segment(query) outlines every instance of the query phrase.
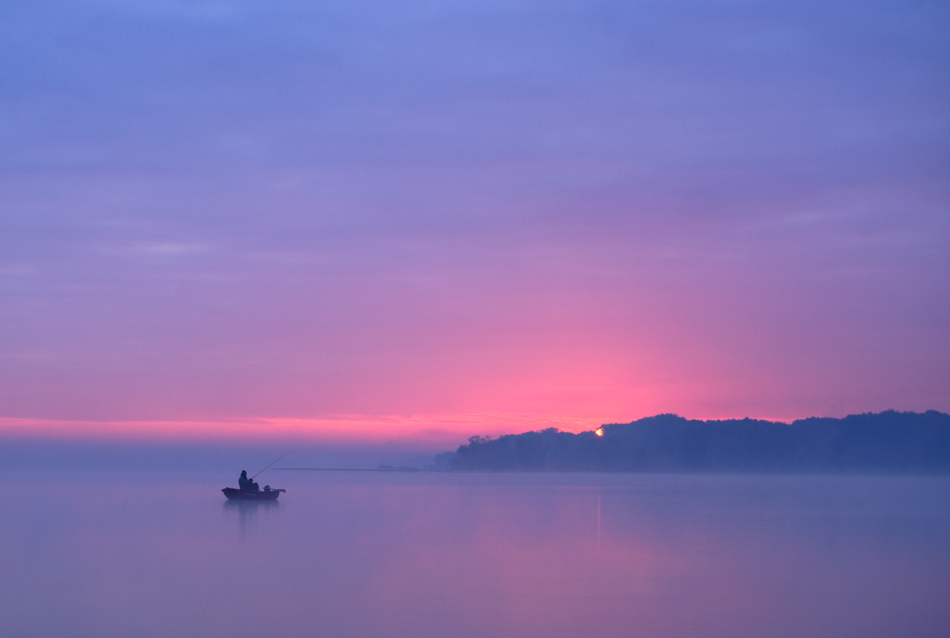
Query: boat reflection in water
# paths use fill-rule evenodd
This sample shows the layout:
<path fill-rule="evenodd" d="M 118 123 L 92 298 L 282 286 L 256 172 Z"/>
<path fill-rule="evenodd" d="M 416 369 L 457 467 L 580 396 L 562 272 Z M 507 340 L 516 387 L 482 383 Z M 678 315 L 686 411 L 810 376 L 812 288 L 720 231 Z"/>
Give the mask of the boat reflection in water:
<path fill-rule="evenodd" d="M 249 530 L 253 530 L 259 514 L 267 518 L 271 515 L 277 514 L 281 507 L 276 497 L 263 499 L 257 498 L 239 498 L 230 498 L 223 503 L 223 509 L 228 519 L 236 515 L 237 519 L 239 536 L 242 540 L 247 537 Z"/>

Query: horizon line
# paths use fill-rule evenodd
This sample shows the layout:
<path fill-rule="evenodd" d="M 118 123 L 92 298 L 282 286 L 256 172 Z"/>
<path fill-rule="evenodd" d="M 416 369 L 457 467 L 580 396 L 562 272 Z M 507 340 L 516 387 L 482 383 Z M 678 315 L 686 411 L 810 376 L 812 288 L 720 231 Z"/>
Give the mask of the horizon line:
<path fill-rule="evenodd" d="M 901 410 L 890 409 L 879 411 L 851 412 L 843 416 L 812 416 L 789 419 L 754 417 L 703 418 L 687 417 L 670 411 L 624 420 L 601 417 L 570 417 L 539 414 L 482 412 L 397 415 L 330 415 L 314 418 L 223 417 L 210 419 L 100 420 L 82 420 L 0 417 L 0 439 L 14 439 L 156 443 L 211 443 L 248 444 L 266 442 L 293 442 L 305 445 L 388 445 L 455 446 L 474 436 L 497 436 L 556 428 L 560 431 L 577 434 L 594 430 L 601 426 L 631 423 L 647 418 L 670 415 L 689 420 L 718 421 L 751 419 L 789 425 L 796 421 L 813 418 L 836 418 Z"/>

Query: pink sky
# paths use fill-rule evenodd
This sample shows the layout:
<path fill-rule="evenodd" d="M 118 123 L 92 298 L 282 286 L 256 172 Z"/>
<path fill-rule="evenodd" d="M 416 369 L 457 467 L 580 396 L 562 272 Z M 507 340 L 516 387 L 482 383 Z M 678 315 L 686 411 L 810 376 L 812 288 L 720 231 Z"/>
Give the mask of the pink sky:
<path fill-rule="evenodd" d="M 934 2 L 909 12 L 807 2 L 796 8 L 722 3 L 713 11 L 618 6 L 609 16 L 583 3 L 560 2 L 538 7 L 399 8 L 223 5 L 217 9 L 59 6 L 52 12 L 24 7 L 16 24 L 0 25 L 3 125 L 0 129 L 0 431 L 71 436 L 191 436 L 275 431 L 327 440 L 393 438 L 462 441 L 468 436 L 555 426 L 572 432 L 670 411 L 691 418 L 793 419 L 895 409 L 950 411 L 950 203 L 946 9 Z"/>

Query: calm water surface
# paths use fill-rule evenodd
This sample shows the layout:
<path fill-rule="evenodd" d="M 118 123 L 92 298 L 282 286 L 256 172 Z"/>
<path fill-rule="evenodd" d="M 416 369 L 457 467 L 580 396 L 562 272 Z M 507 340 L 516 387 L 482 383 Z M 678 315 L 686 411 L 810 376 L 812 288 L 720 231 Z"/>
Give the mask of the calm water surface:
<path fill-rule="evenodd" d="M 634 636 L 655 637 L 948 636 L 950 627 L 950 478 L 913 478 L 630 475 L 478 475 L 274 472 L 261 478 L 288 489 L 277 506 L 226 503 L 219 490 L 237 476 L 128 473 L 8 476 L 0 501 L 0 631 L 3 636 L 440 636 Z"/>

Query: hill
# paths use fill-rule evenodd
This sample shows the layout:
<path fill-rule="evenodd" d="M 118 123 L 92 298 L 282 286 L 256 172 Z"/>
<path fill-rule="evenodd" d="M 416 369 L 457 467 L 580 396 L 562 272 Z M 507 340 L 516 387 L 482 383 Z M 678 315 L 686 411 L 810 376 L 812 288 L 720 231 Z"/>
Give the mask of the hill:
<path fill-rule="evenodd" d="M 934 411 L 922 413 L 887 411 L 882 413 L 851 415 L 844 418 L 807 418 L 790 424 L 759 420 L 690 420 L 671 414 L 656 415 L 625 424 L 604 424 L 601 437 L 594 432 L 566 433 L 553 428 L 492 438 L 476 436 L 442 459 L 449 469 L 459 471 L 596 471 L 621 472 L 854 472 L 950 474 L 950 415 Z"/>

